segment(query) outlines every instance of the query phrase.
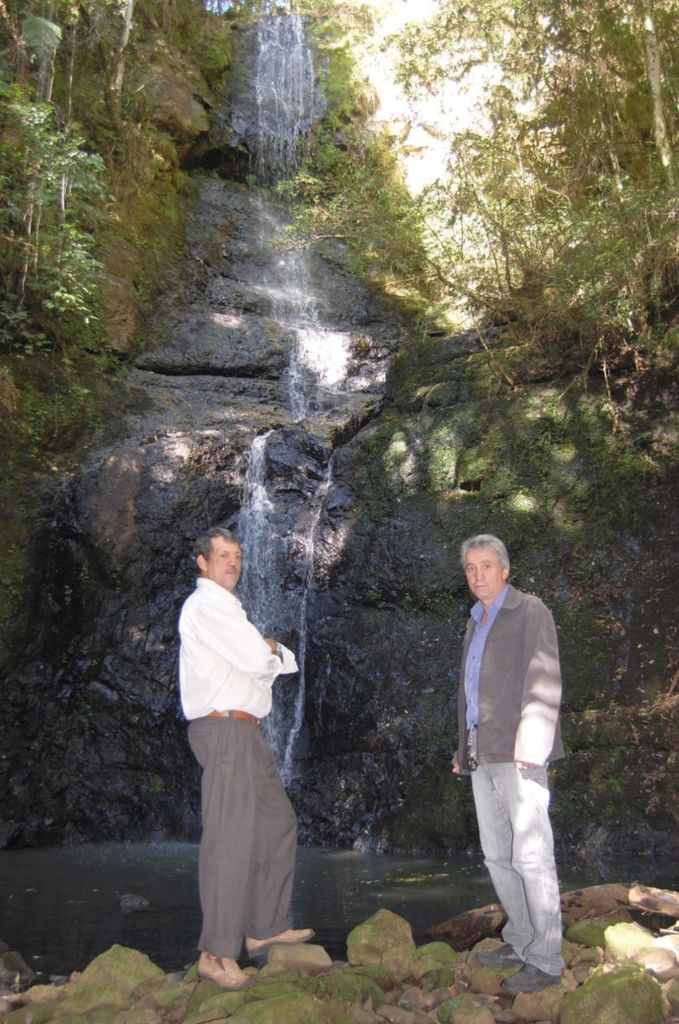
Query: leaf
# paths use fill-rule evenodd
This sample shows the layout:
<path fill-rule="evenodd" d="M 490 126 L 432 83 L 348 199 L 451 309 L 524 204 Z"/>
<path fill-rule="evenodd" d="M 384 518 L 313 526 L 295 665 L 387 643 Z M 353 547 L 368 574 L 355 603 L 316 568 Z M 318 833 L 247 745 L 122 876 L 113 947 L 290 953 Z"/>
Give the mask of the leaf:
<path fill-rule="evenodd" d="M 56 50 L 62 38 L 62 30 L 60 26 L 48 20 L 25 11 L 22 14 L 22 33 L 27 44 L 37 55 L 41 59 L 47 54 Z"/>

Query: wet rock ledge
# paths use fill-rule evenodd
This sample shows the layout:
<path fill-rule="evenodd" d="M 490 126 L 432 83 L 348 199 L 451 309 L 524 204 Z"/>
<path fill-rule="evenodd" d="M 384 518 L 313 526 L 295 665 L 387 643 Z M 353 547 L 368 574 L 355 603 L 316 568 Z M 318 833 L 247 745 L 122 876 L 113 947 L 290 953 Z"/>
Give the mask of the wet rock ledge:
<path fill-rule="evenodd" d="M 530 996 L 504 994 L 500 985 L 516 968 L 502 971 L 480 965 L 475 954 L 499 946 L 499 939 L 486 938 L 462 954 L 440 940 L 416 948 L 408 921 L 383 908 L 347 936 L 347 962 L 333 962 L 321 945 L 271 946 L 264 966 L 246 968 L 253 982 L 241 991 L 228 993 L 197 977 L 195 964 L 186 972 L 166 974 L 141 952 L 116 945 L 96 958 L 82 973 L 75 973 L 63 984 L 33 985 L 21 993 L 6 987 L 0 998 L 0 1020 L 6 1024 L 204 1024 L 226 1021 L 232 1024 L 460 1024 L 520 1024 L 531 1022 L 550 1024 L 666 1024 L 679 1021 L 679 934 L 670 928 L 657 935 L 631 919 L 626 911 L 575 922 L 567 929 L 563 946 L 565 964 L 560 984 Z M 3 955 L 5 986 L 14 973 L 14 987 L 19 989 L 30 973 L 16 953 Z"/>

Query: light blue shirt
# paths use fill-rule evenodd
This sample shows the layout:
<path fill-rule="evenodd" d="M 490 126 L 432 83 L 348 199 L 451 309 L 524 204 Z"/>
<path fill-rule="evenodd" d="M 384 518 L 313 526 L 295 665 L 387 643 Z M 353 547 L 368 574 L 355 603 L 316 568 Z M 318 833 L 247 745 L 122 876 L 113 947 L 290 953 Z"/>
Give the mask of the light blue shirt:
<path fill-rule="evenodd" d="M 481 624 L 484 608 L 480 600 L 471 608 L 471 616 L 476 621 L 468 651 L 465 667 L 466 720 L 468 729 L 478 724 L 478 699 L 480 670 L 487 637 L 498 613 L 503 605 L 507 592 L 507 584 L 488 608 L 485 624 Z"/>

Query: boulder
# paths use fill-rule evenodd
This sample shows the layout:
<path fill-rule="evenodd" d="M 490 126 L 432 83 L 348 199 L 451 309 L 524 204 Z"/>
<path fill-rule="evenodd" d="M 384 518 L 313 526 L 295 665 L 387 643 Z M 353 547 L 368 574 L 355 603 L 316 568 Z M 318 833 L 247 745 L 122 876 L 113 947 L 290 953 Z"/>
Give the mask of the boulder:
<path fill-rule="evenodd" d="M 605 948 L 605 933 L 607 928 L 621 922 L 630 922 L 632 918 L 628 911 L 620 910 L 608 915 L 582 919 L 574 922 L 567 928 L 565 935 L 567 940 L 587 946 Z"/>
<path fill-rule="evenodd" d="M 386 909 L 380 909 L 377 913 L 352 930 L 347 939 L 348 962 L 353 965 L 382 965 L 401 975 L 409 972 L 416 955 L 416 947 L 412 937 L 412 928 L 406 920 Z"/>
<path fill-rule="evenodd" d="M 658 983 L 639 969 L 629 966 L 606 973 L 599 967 L 597 975 L 575 990 L 564 995 L 559 1008 L 559 1024 L 657 1024 L 664 1022 L 662 991 Z"/>
<path fill-rule="evenodd" d="M 274 321 L 233 312 L 204 311 L 185 313 L 174 326 L 168 343 L 145 351 L 137 357 L 135 365 L 140 369 L 162 374 L 189 375 L 209 374 L 246 377 L 261 376 L 278 378 L 288 364 L 288 330 Z"/>
<path fill-rule="evenodd" d="M 325 1003 L 337 1004 L 345 1008 L 363 1006 L 369 999 L 374 1007 L 383 1002 L 384 995 L 382 988 L 369 977 L 351 968 L 333 972 L 314 979 L 313 984 L 309 982 L 309 990 L 316 998 Z"/>
<path fill-rule="evenodd" d="M 432 942 L 418 948 L 411 969 L 415 978 L 419 980 L 426 974 L 452 964 L 460 964 L 461 956 L 446 943 L 440 942 Z"/>
<path fill-rule="evenodd" d="M 673 1012 L 675 1015 L 679 1014 L 679 980 L 674 979 L 664 988 L 665 995 Z"/>
<path fill-rule="evenodd" d="M 334 1024 L 330 1011 L 310 994 L 298 991 L 297 992 L 249 1002 L 238 1008 L 238 1018 L 253 1024 Z"/>
<path fill-rule="evenodd" d="M 632 954 L 636 953 L 642 949 L 650 946 L 653 939 L 653 933 L 636 922 L 622 922 L 605 928 L 605 951 L 607 956 L 617 961 L 624 961 L 631 958 Z"/>
<path fill-rule="evenodd" d="M 199 1024 L 209 1018 L 220 1015 L 227 1016 L 236 1012 L 246 1000 L 247 989 L 233 992 L 226 992 L 210 981 L 201 981 L 195 987 L 189 999 L 185 1015 L 183 1019 L 184 1024 Z"/>
<path fill-rule="evenodd" d="M 205 85 L 195 72 L 192 80 L 186 73 L 176 69 L 167 67 L 160 70 L 146 86 L 145 92 L 150 108 L 151 119 L 158 125 L 166 130 L 179 145 L 187 149 L 196 138 L 209 130 L 209 119 L 204 96 L 206 89 Z"/>
<path fill-rule="evenodd" d="M 558 988 L 550 987 L 536 993 L 521 993 L 516 996 L 512 1004 L 512 1011 L 518 1018 L 527 1022 L 548 1021 L 558 1020 L 559 1007 L 565 993 Z"/>
<path fill-rule="evenodd" d="M 660 981 L 667 981 L 678 974 L 677 961 L 674 951 L 670 949 L 651 945 L 643 947 L 635 951 L 628 953 L 627 958 L 642 967 Z"/>
<path fill-rule="evenodd" d="M 127 1009 L 137 1000 L 136 987 L 148 982 L 161 982 L 165 973 L 145 955 L 133 949 L 129 949 L 116 944 L 93 960 L 81 974 L 66 987 L 62 1004 L 64 1013 L 86 1014 L 95 1009 L 100 1010 L 105 1007 Z"/>
<path fill-rule="evenodd" d="M 36 1003 L 30 1003 L 12 1010 L 3 1015 L 3 1024 L 44 1024 L 59 1015 L 61 1018 L 63 1011 L 63 1004 L 57 999 Z"/>

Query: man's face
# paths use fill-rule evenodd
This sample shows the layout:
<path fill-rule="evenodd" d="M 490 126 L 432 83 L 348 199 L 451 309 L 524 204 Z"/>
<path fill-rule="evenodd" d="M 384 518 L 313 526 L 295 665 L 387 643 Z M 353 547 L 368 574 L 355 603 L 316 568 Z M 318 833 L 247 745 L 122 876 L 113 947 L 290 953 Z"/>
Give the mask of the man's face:
<path fill-rule="evenodd" d="M 493 548 L 485 546 L 471 549 L 467 554 L 465 560 L 465 568 L 468 585 L 473 595 L 483 603 L 484 607 L 488 608 L 504 588 L 509 574 L 509 567 L 502 568 L 497 554 Z"/>
<path fill-rule="evenodd" d="M 237 542 L 227 540 L 221 537 L 213 537 L 211 543 L 211 550 L 208 559 L 199 554 L 197 561 L 201 577 L 209 579 L 221 586 L 229 592 L 233 593 L 242 569 L 242 554 L 240 546 Z"/>

